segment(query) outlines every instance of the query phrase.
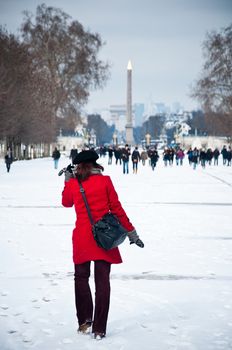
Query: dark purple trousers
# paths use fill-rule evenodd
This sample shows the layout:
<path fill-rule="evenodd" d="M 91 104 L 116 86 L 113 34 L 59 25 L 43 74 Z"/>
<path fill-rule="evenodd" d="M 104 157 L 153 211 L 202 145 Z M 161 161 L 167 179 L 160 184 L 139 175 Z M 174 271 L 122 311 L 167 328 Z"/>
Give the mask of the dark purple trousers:
<path fill-rule="evenodd" d="M 103 260 L 94 261 L 94 269 L 95 291 L 95 298 L 94 319 L 93 316 L 93 301 L 91 291 L 89 284 L 90 270 L 90 261 L 82 264 L 75 264 L 75 273 L 74 277 L 75 283 L 75 295 L 76 309 L 77 317 L 79 325 L 83 324 L 87 321 L 93 321 L 92 331 L 93 333 L 97 332 L 106 334 L 106 329 L 109 309 L 110 301 L 110 274 L 111 264 Z"/>

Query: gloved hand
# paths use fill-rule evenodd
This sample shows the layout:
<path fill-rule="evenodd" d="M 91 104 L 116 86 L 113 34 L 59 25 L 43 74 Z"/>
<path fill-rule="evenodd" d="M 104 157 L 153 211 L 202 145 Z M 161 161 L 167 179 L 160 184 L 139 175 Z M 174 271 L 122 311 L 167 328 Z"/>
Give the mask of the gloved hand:
<path fill-rule="evenodd" d="M 137 230 L 133 230 L 133 231 L 127 233 L 130 243 L 130 244 L 134 244 L 134 243 L 141 248 L 145 247 L 144 246 L 144 243 L 142 241 L 139 237 L 136 231 Z"/>
<path fill-rule="evenodd" d="M 71 178 L 75 178 L 74 177 L 72 170 L 72 166 L 71 164 L 69 165 L 68 166 L 65 171 L 65 182 L 68 182 Z"/>

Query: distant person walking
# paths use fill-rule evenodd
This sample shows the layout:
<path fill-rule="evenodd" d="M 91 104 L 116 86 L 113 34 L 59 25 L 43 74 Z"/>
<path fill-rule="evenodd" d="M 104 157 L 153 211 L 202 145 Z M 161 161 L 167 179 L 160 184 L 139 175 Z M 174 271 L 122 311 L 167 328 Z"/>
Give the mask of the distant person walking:
<path fill-rule="evenodd" d="M 165 167 L 167 167 L 167 165 L 170 160 L 170 158 L 169 149 L 164 149 L 163 155 L 163 159 Z"/>
<path fill-rule="evenodd" d="M 193 165 L 193 169 L 195 170 L 198 163 L 199 153 L 198 149 L 195 147 L 193 151 L 192 150 L 191 162 Z"/>
<path fill-rule="evenodd" d="M 8 174 L 10 172 L 10 168 L 13 161 L 13 157 L 12 152 L 10 148 L 8 148 L 8 149 L 5 156 L 5 162 Z"/>
<path fill-rule="evenodd" d="M 207 157 L 207 155 L 205 149 L 200 149 L 199 156 L 200 163 L 203 169 L 204 168 L 205 168 Z"/>
<path fill-rule="evenodd" d="M 189 164 L 191 166 L 192 165 L 192 161 L 193 151 L 191 147 L 190 147 L 187 152 Z"/>
<path fill-rule="evenodd" d="M 138 162 L 139 162 L 141 158 L 140 154 L 138 150 L 138 149 L 137 145 L 132 153 L 132 157 L 133 169 L 133 173 L 137 174 L 138 168 Z"/>
<path fill-rule="evenodd" d="M 232 150 L 230 146 L 227 152 L 227 166 L 231 166 L 232 154 Z"/>
<path fill-rule="evenodd" d="M 58 163 L 61 155 L 59 150 L 57 148 L 56 146 L 52 154 L 52 157 L 54 161 L 54 168 L 57 169 L 58 169 Z"/>
<path fill-rule="evenodd" d="M 220 153 L 218 149 L 219 148 L 215 148 L 214 152 L 213 150 L 214 165 L 217 165 L 218 167 L 218 159 L 220 155 Z"/>
<path fill-rule="evenodd" d="M 159 157 L 157 150 L 154 148 L 153 147 L 150 151 L 149 155 L 150 157 L 152 170 L 154 171 L 155 168 L 158 161 Z"/>
<path fill-rule="evenodd" d="M 179 163 L 181 167 L 183 164 L 183 160 L 185 156 L 184 151 L 182 149 L 178 149 L 176 152 L 176 164 L 178 167 Z"/>
<path fill-rule="evenodd" d="M 113 153 L 113 149 L 110 145 L 108 148 L 108 165 L 111 165 L 112 163 Z"/>
<path fill-rule="evenodd" d="M 226 165 L 227 159 L 227 154 L 228 154 L 226 146 L 224 144 L 222 151 L 221 152 L 223 159 L 223 165 Z"/>
<path fill-rule="evenodd" d="M 122 149 L 122 153 L 123 169 L 123 174 L 128 174 L 129 172 L 129 159 L 131 152 L 130 154 L 130 150 L 127 143 L 125 146 L 126 147 Z"/>
<path fill-rule="evenodd" d="M 141 153 L 141 158 L 143 167 L 145 165 L 146 161 L 148 158 L 148 156 L 147 151 L 143 150 Z"/>
<path fill-rule="evenodd" d="M 78 153 L 78 151 L 74 145 L 70 152 L 70 157 L 69 157 L 72 161 L 72 165 L 73 163 L 73 162 L 76 157 Z"/>
<path fill-rule="evenodd" d="M 117 165 L 119 161 L 120 165 L 121 165 L 121 149 L 117 146 L 114 150 L 114 155 L 116 160 L 115 164 Z"/>
<path fill-rule="evenodd" d="M 171 165 L 172 167 L 174 158 L 175 152 L 174 150 L 171 146 L 171 149 L 170 147 L 168 151 L 169 157 L 169 165 Z"/>
<path fill-rule="evenodd" d="M 213 156 L 213 152 L 211 148 L 208 148 L 206 152 L 206 160 L 209 165 L 213 164 L 212 163 Z"/>

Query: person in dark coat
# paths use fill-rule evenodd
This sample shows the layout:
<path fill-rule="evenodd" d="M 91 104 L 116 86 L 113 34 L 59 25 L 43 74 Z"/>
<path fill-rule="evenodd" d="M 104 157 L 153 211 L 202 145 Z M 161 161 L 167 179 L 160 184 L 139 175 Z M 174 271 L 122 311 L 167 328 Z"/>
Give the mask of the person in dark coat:
<path fill-rule="evenodd" d="M 223 165 L 226 165 L 227 160 L 227 156 L 228 152 L 226 147 L 224 144 L 222 151 L 221 152 L 223 159 Z"/>
<path fill-rule="evenodd" d="M 231 166 L 232 154 L 231 146 L 230 148 L 229 146 L 227 153 L 227 166 Z"/>
<path fill-rule="evenodd" d="M 218 165 L 218 159 L 220 155 L 220 153 L 218 149 L 219 148 L 215 148 L 214 152 L 213 150 L 214 165 Z"/>
<path fill-rule="evenodd" d="M 208 148 L 206 152 L 206 161 L 207 161 L 209 165 L 211 165 L 213 157 L 213 152 L 211 148 Z"/>
<path fill-rule="evenodd" d="M 189 164 L 191 167 L 192 163 L 192 159 L 193 151 L 191 147 L 190 147 L 187 152 Z"/>
<path fill-rule="evenodd" d="M 205 150 L 206 149 L 200 149 L 199 157 L 200 163 L 203 169 L 204 167 L 205 169 L 205 166 L 207 158 L 207 154 Z"/>
<path fill-rule="evenodd" d="M 168 162 L 170 162 L 170 158 L 169 149 L 164 149 L 163 156 L 164 165 L 167 166 Z"/>
<path fill-rule="evenodd" d="M 73 163 L 73 162 L 76 157 L 78 153 L 78 151 L 75 147 L 74 145 L 70 152 L 70 157 L 69 157 L 72 161 L 72 165 Z"/>
<path fill-rule="evenodd" d="M 52 157 L 54 161 L 54 168 L 57 169 L 58 167 L 58 163 L 61 155 L 59 150 L 57 148 L 56 146 L 52 154 Z"/>
<path fill-rule="evenodd" d="M 174 155 L 175 155 L 175 151 L 171 146 L 171 149 L 170 147 L 168 151 L 169 157 L 168 156 L 169 159 L 169 165 L 173 165 Z"/>
<path fill-rule="evenodd" d="M 122 149 L 122 154 L 121 152 L 122 157 L 123 167 L 123 174 L 127 173 L 128 175 L 129 171 L 129 158 L 131 154 L 130 151 L 130 147 L 129 149 L 128 144 L 127 144 L 126 143 L 125 148 Z"/>
<path fill-rule="evenodd" d="M 114 150 L 114 154 L 116 161 L 115 162 L 116 166 L 118 164 L 118 160 L 121 166 L 121 161 L 122 163 L 121 158 L 121 153 L 122 153 L 120 148 L 118 147 L 117 146 Z"/>
<path fill-rule="evenodd" d="M 154 171 L 154 170 L 156 166 L 157 160 L 158 162 L 159 156 L 157 150 L 154 148 L 153 147 L 150 151 L 150 157 L 152 170 Z"/>
<path fill-rule="evenodd" d="M 10 168 L 13 161 L 13 157 L 12 152 L 10 148 L 8 148 L 8 149 L 5 156 L 5 162 L 8 174 L 10 172 Z"/>
<path fill-rule="evenodd" d="M 65 183 L 62 195 L 62 205 L 66 207 L 70 207 L 74 206 L 77 215 L 75 228 L 73 232 L 72 240 L 73 244 L 73 259 L 75 270 L 75 292 L 76 312 L 79 326 L 78 331 L 82 333 L 88 333 L 91 329 L 95 339 L 102 339 L 106 334 L 107 323 L 110 300 L 110 276 L 111 264 L 118 264 L 122 262 L 120 253 L 117 247 L 107 251 L 99 247 L 94 238 L 91 225 L 86 207 L 80 191 L 79 180 L 82 184 L 94 222 L 102 218 L 106 213 L 110 212 L 117 216 L 121 224 L 128 232 L 128 236 L 130 243 L 134 243 L 142 248 L 144 245 L 122 207 L 110 177 L 102 175 L 103 167 L 97 163 L 98 156 L 96 152 L 90 150 L 80 152 L 74 161 L 76 165 L 74 172 L 65 171 Z M 93 315 L 93 303 L 91 291 L 89 284 L 90 270 L 92 260 L 94 264 L 95 296 L 95 307 Z"/>
<path fill-rule="evenodd" d="M 130 158 L 132 158 L 133 168 L 133 173 L 137 174 L 138 168 L 138 162 L 139 162 L 141 158 L 140 154 L 138 150 L 138 147 L 136 146 L 132 153 L 132 157 Z"/>
<path fill-rule="evenodd" d="M 113 153 L 113 149 L 110 145 L 108 148 L 108 165 L 111 165 L 112 163 Z"/>
<path fill-rule="evenodd" d="M 195 170 L 198 163 L 199 153 L 198 149 L 195 147 L 192 152 L 191 161 L 191 162 L 193 165 L 193 169 Z"/>

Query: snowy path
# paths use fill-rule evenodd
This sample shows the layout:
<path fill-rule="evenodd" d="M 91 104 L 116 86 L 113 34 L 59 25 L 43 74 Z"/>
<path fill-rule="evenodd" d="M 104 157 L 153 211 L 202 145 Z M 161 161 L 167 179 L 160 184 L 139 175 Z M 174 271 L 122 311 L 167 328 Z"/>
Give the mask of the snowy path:
<path fill-rule="evenodd" d="M 232 350 L 232 228 L 231 222 L 232 204 L 232 168 L 222 166 L 193 170 L 186 163 L 182 169 L 175 166 L 165 168 L 161 161 L 154 173 L 149 167 L 140 165 L 138 174 L 122 175 L 122 167 L 113 165 L 109 167 L 105 158 L 101 161 L 105 167 L 105 174 L 111 175 L 121 201 L 129 216 L 145 243 L 144 250 L 126 243 L 120 248 L 124 263 L 120 265 L 112 267 L 111 289 L 112 293 L 107 336 L 102 342 L 96 342 L 88 336 L 77 335 L 73 291 L 73 271 L 71 245 L 71 236 L 75 218 L 73 209 L 61 208 L 60 197 L 63 185 L 63 177 L 58 177 L 50 158 L 17 162 L 12 165 L 11 174 L 6 174 L 4 163 L 0 161 L 0 220 L 1 224 L 0 243 L 1 250 L 0 269 L 0 350 L 22 350 L 26 349 L 47 350 L 93 350 L 170 350 Z M 62 158 L 60 162 L 60 168 L 68 164 L 68 159 Z"/>

